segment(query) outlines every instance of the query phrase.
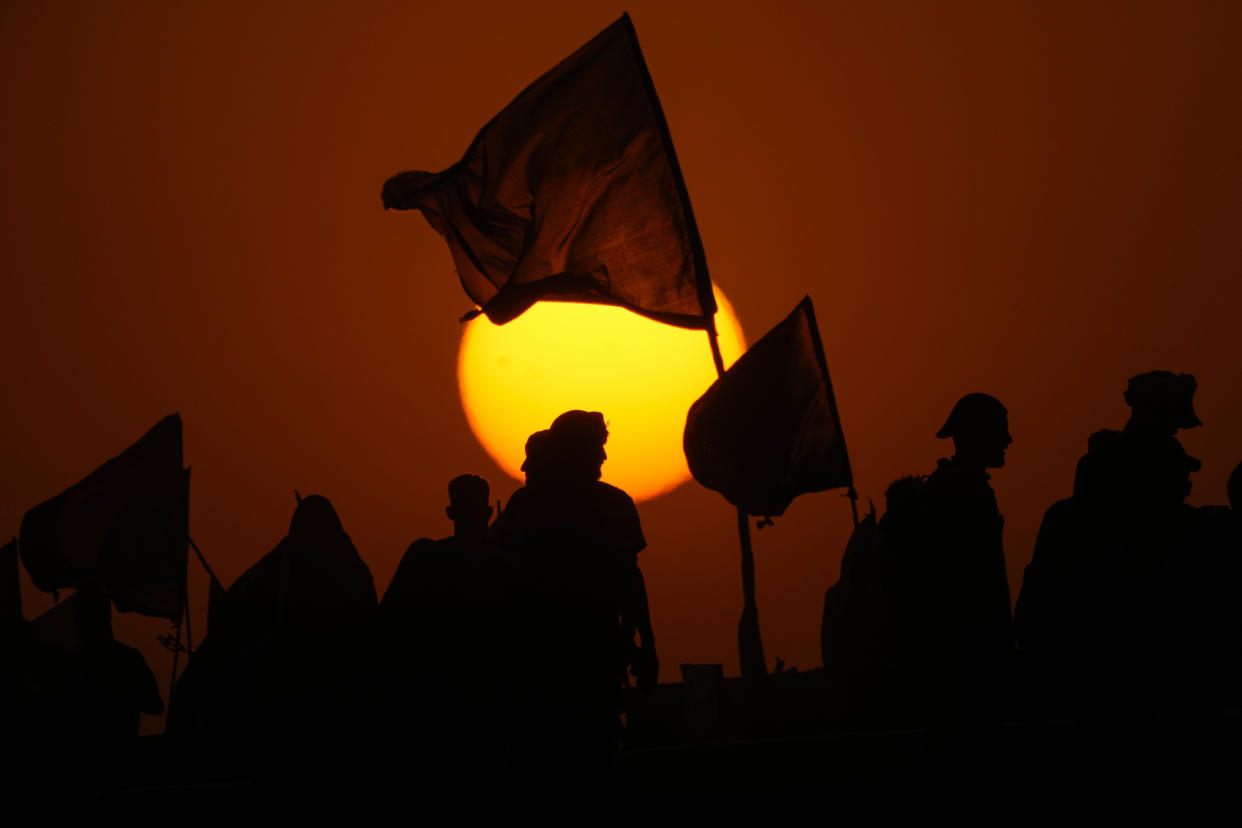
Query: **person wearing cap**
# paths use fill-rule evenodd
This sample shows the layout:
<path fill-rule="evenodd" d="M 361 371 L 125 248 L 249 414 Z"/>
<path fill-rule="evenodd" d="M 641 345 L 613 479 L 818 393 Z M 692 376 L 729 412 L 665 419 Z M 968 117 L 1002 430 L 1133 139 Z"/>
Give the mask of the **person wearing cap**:
<path fill-rule="evenodd" d="M 1168 439 L 1175 439 L 1178 431 L 1203 425 L 1193 409 L 1193 396 L 1197 387 L 1196 379 L 1190 374 L 1151 370 L 1131 377 L 1123 396 L 1132 413 L 1121 431 L 1105 429 L 1092 434 L 1088 440 L 1088 452 L 1080 459 L 1075 472 L 1074 493 L 1103 508 L 1119 508 L 1135 488 L 1133 474 L 1149 465 L 1149 459 L 1161 456 Z"/>
<path fill-rule="evenodd" d="M 1002 537 L 1003 523 L 987 470 L 1004 467 L 1007 447 L 1012 443 L 1006 408 L 991 394 L 973 393 L 960 398 L 935 436 L 953 441 L 953 455 L 940 461 L 925 483 L 921 494 L 926 546 L 922 660 L 926 686 L 927 719 L 947 768 L 980 770 L 987 749 L 986 734 L 999 723 L 1013 656 L 1012 617 Z"/>
<path fill-rule="evenodd" d="M 1194 377 L 1165 371 L 1151 371 L 1131 377 L 1123 396 L 1132 413 L 1122 430 L 1099 430 L 1088 438 L 1088 450 L 1076 467 L 1072 497 L 1054 503 L 1045 513 L 1016 608 L 1017 641 L 1029 698 L 1035 711 L 1056 715 L 1095 716 L 1117 707 L 1121 698 L 1134 705 L 1158 683 L 1141 675 L 1158 651 L 1176 649 L 1169 632 L 1184 624 L 1171 618 L 1170 603 L 1178 539 L 1186 527 L 1191 473 L 1199 470 L 1201 463 L 1186 453 L 1175 433 L 1202 424 L 1193 409 Z"/>

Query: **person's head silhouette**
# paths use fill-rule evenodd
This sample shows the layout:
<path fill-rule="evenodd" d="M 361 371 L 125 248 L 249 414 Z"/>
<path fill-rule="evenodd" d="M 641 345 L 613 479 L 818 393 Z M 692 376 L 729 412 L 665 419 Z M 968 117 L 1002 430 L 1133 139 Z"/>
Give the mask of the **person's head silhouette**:
<path fill-rule="evenodd" d="M 555 460 L 552 436 L 550 430 L 542 430 L 529 435 L 525 445 L 525 459 L 519 470 L 525 473 L 526 484 L 530 486 L 545 483 L 553 476 L 555 468 Z"/>
<path fill-rule="evenodd" d="M 1007 410 L 995 397 L 981 393 L 971 393 L 963 397 L 956 403 L 943 426 L 935 435 L 939 438 L 952 438 L 954 442 L 954 459 L 963 465 L 979 468 L 998 468 L 1004 465 L 1006 448 L 1014 441 L 1008 430 Z"/>
<path fill-rule="evenodd" d="M 1131 377 L 1124 395 L 1125 401 L 1132 411 L 1126 429 L 1130 431 L 1140 431 L 1158 434 L 1174 435 L 1179 429 L 1187 429 L 1199 426 L 1201 422 L 1193 410 L 1193 396 L 1197 387 L 1196 379 L 1190 374 L 1177 374 L 1167 371 L 1150 371 Z"/>
<path fill-rule="evenodd" d="M 584 479 L 597 480 L 601 477 L 603 462 L 608 458 L 604 448 L 609 435 L 602 412 L 594 411 L 570 410 L 558 416 L 549 429 L 561 467 L 569 479 L 576 480 Z"/>
<path fill-rule="evenodd" d="M 345 534 L 341 521 L 330 501 L 325 497 L 318 495 L 300 496 L 291 521 L 288 536 L 290 541 L 298 542 L 319 543 L 337 540 Z"/>
<path fill-rule="evenodd" d="M 490 489 L 486 480 L 473 474 L 464 474 L 453 479 L 448 486 L 450 504 L 446 509 L 446 515 L 453 521 L 455 529 L 454 534 L 460 537 L 479 537 L 485 535 L 493 510 L 489 501 Z"/>

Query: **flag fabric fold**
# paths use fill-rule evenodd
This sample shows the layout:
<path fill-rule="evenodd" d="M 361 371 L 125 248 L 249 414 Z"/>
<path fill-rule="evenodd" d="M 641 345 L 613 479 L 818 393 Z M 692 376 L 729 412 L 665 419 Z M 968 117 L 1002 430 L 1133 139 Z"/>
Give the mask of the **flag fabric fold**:
<path fill-rule="evenodd" d="M 691 328 L 709 328 L 716 308 L 698 234 L 666 124 L 628 15 L 624 16 L 529 86 L 482 128 L 461 160 L 441 173 L 404 172 L 387 180 L 382 191 L 385 208 L 420 210 L 434 229 L 445 236 L 464 289 L 494 324 L 509 322 L 541 299 L 619 305 L 661 322 Z"/>
<path fill-rule="evenodd" d="M 18 542 L 21 559 L 35 586 L 47 592 L 62 588 L 103 587 L 118 610 L 177 620 L 181 615 L 187 556 L 189 471 L 182 467 L 182 424 L 178 414 L 164 418 L 129 448 L 62 493 L 29 510 L 22 519 Z"/>
<path fill-rule="evenodd" d="M 804 298 L 795 310 L 747 351 L 689 409 L 682 443 L 691 473 L 700 484 L 722 493 L 729 502 L 756 516 L 780 516 L 797 495 L 852 485 L 852 473 L 810 297 Z"/>

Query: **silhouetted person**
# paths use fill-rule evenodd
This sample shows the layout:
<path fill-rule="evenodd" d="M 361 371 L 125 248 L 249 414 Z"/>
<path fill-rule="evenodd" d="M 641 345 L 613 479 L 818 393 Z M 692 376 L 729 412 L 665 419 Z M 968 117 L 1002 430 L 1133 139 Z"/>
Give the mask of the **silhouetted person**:
<path fill-rule="evenodd" d="M 1187 455 L 1174 435 L 1180 429 L 1200 425 L 1191 405 L 1196 382 L 1190 375 L 1156 371 L 1131 377 L 1124 397 L 1132 413 L 1123 431 L 1102 430 L 1089 437 L 1087 454 L 1077 464 L 1073 496 L 1052 505 L 1045 515 L 1017 605 L 1018 643 L 1029 688 L 1029 700 L 1035 711 L 1060 715 L 1097 715 L 1121 705 L 1145 706 L 1139 699 L 1163 696 L 1154 690 L 1176 680 L 1168 669 L 1155 676 L 1145 675 L 1151 658 L 1172 655 L 1181 662 L 1186 643 L 1176 644 L 1180 632 L 1197 625 L 1179 612 L 1170 613 L 1173 604 L 1191 599 L 1195 555 L 1181 556 L 1176 551 L 1202 545 L 1186 538 L 1196 533 L 1194 512 L 1183 504 L 1190 487 L 1189 474 L 1199 469 L 1199 461 Z"/>
<path fill-rule="evenodd" d="M 328 499 L 315 495 L 299 499 L 286 537 L 228 588 L 216 624 L 191 663 L 198 672 L 193 729 L 208 742 L 228 751 L 238 762 L 255 764 L 267 772 L 269 750 L 305 769 L 338 752 L 358 735 L 361 711 L 374 702 L 365 697 L 371 679 L 370 650 L 366 645 L 374 634 L 378 603 L 369 569 L 358 554 Z"/>
<path fill-rule="evenodd" d="M 923 576 L 922 600 L 911 599 L 924 613 L 915 656 L 925 683 L 933 772 L 947 774 L 956 781 L 971 781 L 986 773 L 993 729 L 1000 724 L 1013 660 L 1012 618 L 1002 538 L 1003 524 L 987 470 L 1004 466 L 1006 448 L 1012 443 L 1006 409 L 995 397 L 975 392 L 958 400 L 936 437 L 953 439 L 954 455 L 939 462 L 920 490 L 926 548 L 923 565 L 915 570 Z"/>
<path fill-rule="evenodd" d="M 1006 448 L 1012 443 L 1006 411 L 997 399 L 985 394 L 970 394 L 960 399 L 936 437 L 953 439 L 954 453 L 950 458 L 941 460 L 924 485 L 922 496 L 929 519 L 931 560 L 939 576 L 938 604 L 931 614 L 932 637 L 940 640 L 932 646 L 952 675 L 972 688 L 970 692 L 988 696 L 999 690 L 997 683 L 1009 667 L 1012 650 L 1011 610 L 1002 539 L 1003 524 L 987 470 L 1004 466 Z"/>
<path fill-rule="evenodd" d="M 492 512 L 487 481 L 475 475 L 462 475 L 449 482 L 447 515 L 454 525 L 454 535 L 440 540 L 420 539 L 409 546 L 381 602 L 381 615 L 396 694 L 393 721 L 403 753 L 418 753 L 423 764 L 439 763 L 438 776 L 447 779 L 478 782 L 480 762 L 499 754 L 497 709 L 500 702 L 500 624 L 507 623 L 500 613 L 500 594 L 496 564 L 486 536 Z"/>
<path fill-rule="evenodd" d="M 526 783 L 568 793 L 597 788 L 607 779 L 608 764 L 619 738 L 618 699 L 626 665 L 631 664 L 642 688 L 654 685 L 659 670 L 643 581 L 636 557 L 645 544 L 637 512 L 628 494 L 599 480 L 608 432 L 600 412 L 570 411 L 558 417 L 545 435 L 533 434 L 527 445 L 527 485 L 515 492 L 494 526 L 494 536 L 512 574 L 512 613 L 521 637 L 515 642 L 519 705 L 515 751 L 535 758 Z"/>
<path fill-rule="evenodd" d="M 1124 508 L 1138 503 L 1154 473 L 1160 472 L 1146 456 L 1151 451 L 1157 459 L 1161 456 L 1162 445 L 1179 430 L 1197 427 L 1202 424 L 1193 409 L 1193 396 L 1197 386 L 1194 376 L 1164 371 L 1154 371 L 1136 375 L 1129 380 L 1123 399 L 1132 411 L 1122 431 L 1101 430 L 1089 437 L 1087 454 L 1079 461 L 1075 475 L 1074 494 L 1085 498 L 1092 508 Z"/>
<path fill-rule="evenodd" d="M 886 493 L 886 513 L 876 524 L 865 520 L 850 542 L 839 583 L 827 595 L 823 636 L 825 666 L 843 689 L 849 717 L 880 725 L 930 723 L 942 742 L 951 731 L 971 731 L 966 740 L 954 744 L 957 753 L 983 750 L 977 733 L 998 722 L 1013 662 L 1013 632 L 1002 536 L 1003 523 L 986 469 L 1002 467 L 1011 438 L 1005 407 L 989 394 L 969 394 L 958 401 L 936 436 L 954 441 L 954 453 L 928 477 L 910 476 L 894 482 Z"/>
<path fill-rule="evenodd" d="M 110 598 L 98 587 L 83 588 L 31 624 L 36 655 L 34 673 L 39 685 L 39 702 L 44 738 L 87 746 L 94 750 L 115 750 L 133 741 L 139 734 L 140 713 L 158 715 L 165 709 L 156 679 L 139 651 L 114 639 L 112 630 Z"/>
<path fill-rule="evenodd" d="M 1162 618 L 1154 638 L 1159 647 L 1156 655 L 1167 667 L 1162 696 L 1173 711 L 1218 710 L 1237 705 L 1242 698 L 1242 609 L 1237 596 L 1242 577 L 1242 534 L 1237 511 L 1242 485 L 1242 466 L 1237 467 L 1225 488 L 1231 506 L 1183 506 L 1171 555 L 1163 561 L 1155 576 L 1156 589 L 1163 599 L 1159 605 Z M 1190 470 L 1199 468 L 1194 460 Z"/>
<path fill-rule="evenodd" d="M 877 523 L 875 514 L 867 515 L 853 533 L 843 556 L 839 580 L 827 591 L 821 633 L 823 665 L 840 694 L 841 714 L 854 726 L 890 727 L 921 722 L 924 675 L 920 667 L 922 642 L 918 634 L 925 616 L 923 589 L 928 561 L 921 501 L 925 477 L 911 476 L 894 481 L 885 492 L 886 510 Z"/>
<path fill-rule="evenodd" d="M 439 540 L 423 538 L 411 544 L 400 562 L 381 603 L 383 620 L 417 646 L 420 661 L 429 661 L 433 670 L 446 669 L 433 656 L 455 660 L 455 642 L 466 633 L 456 616 L 469 614 L 478 597 L 471 594 L 477 584 L 477 574 L 487 563 L 487 531 L 493 510 L 489 502 L 489 487 L 487 481 L 475 475 L 461 475 L 450 482 L 448 489 L 450 502 L 445 511 L 454 526 L 453 536 Z"/>

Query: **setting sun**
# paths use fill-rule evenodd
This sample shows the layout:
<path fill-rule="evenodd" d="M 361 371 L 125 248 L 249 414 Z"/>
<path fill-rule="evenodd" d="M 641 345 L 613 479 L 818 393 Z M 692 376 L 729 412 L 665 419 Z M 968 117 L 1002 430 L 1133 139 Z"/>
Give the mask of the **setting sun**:
<path fill-rule="evenodd" d="M 652 499 L 690 478 L 682 448 L 682 433 L 688 408 L 716 378 L 706 333 L 657 323 L 618 307 L 574 303 L 540 302 L 508 325 L 496 326 L 482 316 L 466 324 L 459 352 L 458 379 L 464 409 L 474 434 L 492 458 L 509 474 L 520 481 L 525 441 L 532 432 L 547 428 L 558 414 L 571 409 L 599 410 L 605 415 L 610 431 L 602 479 L 627 491 L 636 500 Z M 719 341 L 726 366 L 733 364 L 744 348 L 743 334 L 729 303 L 717 288 Z"/>

